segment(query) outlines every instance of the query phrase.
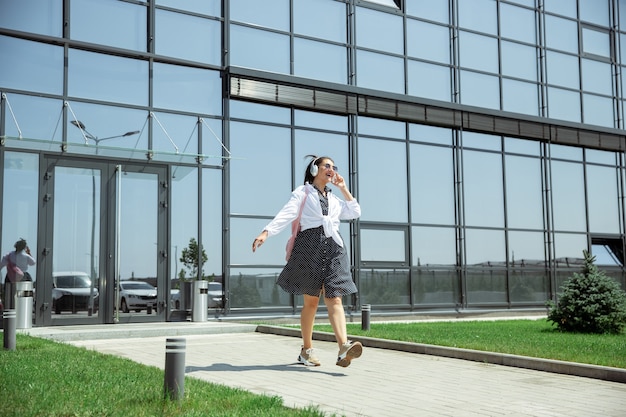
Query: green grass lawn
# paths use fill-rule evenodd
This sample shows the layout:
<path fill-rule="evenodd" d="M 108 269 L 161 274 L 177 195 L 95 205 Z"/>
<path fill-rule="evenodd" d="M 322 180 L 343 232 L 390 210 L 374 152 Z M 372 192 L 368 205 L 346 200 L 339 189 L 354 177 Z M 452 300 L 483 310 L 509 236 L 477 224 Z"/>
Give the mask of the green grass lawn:
<path fill-rule="evenodd" d="M 443 322 L 381 323 L 371 322 L 369 331 L 363 331 L 360 324 L 348 324 L 348 334 L 352 335 L 460 348 L 479 350 L 566 361 L 622 368 L 626 368 L 626 333 L 614 335 L 608 334 L 594 334 L 564 333 L 557 330 L 545 319 L 532 320 L 457 321 Z M 330 325 L 316 325 L 315 330 L 332 332 Z"/>
<path fill-rule="evenodd" d="M 285 407 L 282 398 L 256 395 L 246 391 L 209 383 L 195 378 L 185 377 L 185 396 L 183 401 L 164 400 L 164 371 L 157 368 L 142 365 L 127 359 L 65 344 L 18 334 L 16 338 L 17 349 L 13 351 L 0 350 L 0 416 L 7 417 L 30 416 L 79 417 L 106 416 L 134 417 L 163 416 L 268 416 L 324 416 L 322 412 L 312 408 L 297 410 Z"/>

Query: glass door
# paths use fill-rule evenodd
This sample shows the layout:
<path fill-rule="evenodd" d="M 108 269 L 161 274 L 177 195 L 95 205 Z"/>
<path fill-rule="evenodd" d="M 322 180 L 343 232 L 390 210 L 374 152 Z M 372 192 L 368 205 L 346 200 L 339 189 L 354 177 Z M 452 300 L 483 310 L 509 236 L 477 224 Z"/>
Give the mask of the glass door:
<path fill-rule="evenodd" d="M 166 320 L 167 283 L 166 279 L 167 263 L 167 198 L 166 167 L 126 166 L 103 162 L 50 158 L 44 158 L 39 228 L 40 239 L 45 242 L 42 259 L 43 278 L 36 283 L 35 325 L 54 325 L 127 322 Z"/>

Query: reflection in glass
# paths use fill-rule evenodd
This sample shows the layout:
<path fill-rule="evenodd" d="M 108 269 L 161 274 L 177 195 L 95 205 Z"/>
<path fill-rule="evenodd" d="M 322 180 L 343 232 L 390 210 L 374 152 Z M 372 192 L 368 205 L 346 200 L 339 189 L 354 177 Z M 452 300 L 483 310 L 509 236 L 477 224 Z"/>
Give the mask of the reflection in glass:
<path fill-rule="evenodd" d="M 346 132 L 348 128 L 348 121 L 346 116 L 321 113 L 311 111 L 299 110 L 294 110 L 294 125 L 301 127 L 307 127 L 342 132 Z"/>
<path fill-rule="evenodd" d="M 62 4 L 62 0 L 22 0 L 18 1 L 4 0 L 0 2 L 0 7 L 2 11 L 0 14 L 0 27 L 8 29 L 23 31 L 58 37 L 62 37 L 62 26 L 63 22 L 62 13 L 63 9 Z"/>
<path fill-rule="evenodd" d="M 468 148 L 473 148 L 477 149 L 488 150 L 501 151 L 502 147 L 502 141 L 500 136 L 480 133 L 473 132 L 463 131 L 462 136 L 463 147 L 467 149 Z"/>
<path fill-rule="evenodd" d="M 580 8 L 580 16 L 581 20 L 591 22 L 603 26 L 609 26 L 609 0 L 579 0 Z"/>
<path fill-rule="evenodd" d="M 84 0 L 71 3 L 70 12 L 70 31 L 71 39 L 146 52 L 147 16 L 147 10 L 146 6 L 117 1 L 116 2 L 95 0 Z M 111 30 L 111 21 L 115 21 L 115 30 Z"/>
<path fill-rule="evenodd" d="M 592 233 L 614 233 L 620 229 L 619 213 L 618 186 L 618 172 L 616 168 L 587 165 L 586 171 L 587 189 L 587 196 L 589 215 L 589 231 Z"/>
<path fill-rule="evenodd" d="M 221 99 L 222 83 L 219 72 L 201 69 L 158 63 L 153 63 L 153 69 L 154 107 L 172 109 L 210 115 L 221 115 Z"/>
<path fill-rule="evenodd" d="M 504 227 L 504 219 L 503 174 L 501 155 L 489 153 L 464 150 L 463 155 L 463 179 L 465 203 L 464 207 L 466 224 L 472 226 Z M 491 261 L 495 259 L 484 259 Z"/>
<path fill-rule="evenodd" d="M 404 64 L 403 59 L 375 53 L 359 50 L 357 52 L 357 84 L 361 87 L 402 94 L 404 93 Z"/>
<path fill-rule="evenodd" d="M 494 109 L 500 109 L 499 81 L 497 77 L 466 71 L 461 71 L 461 100 L 463 104 L 477 106 Z"/>
<path fill-rule="evenodd" d="M 451 81 L 450 68 L 448 67 L 409 60 L 407 66 L 408 85 L 407 86 L 409 95 L 443 101 L 450 101 L 452 96 L 451 91 Z"/>
<path fill-rule="evenodd" d="M 612 95 L 612 80 L 611 64 L 588 59 L 582 59 L 582 87 L 584 91 L 607 95 Z"/>
<path fill-rule="evenodd" d="M 506 270 L 490 267 L 472 268 L 468 269 L 466 276 L 467 298 L 468 305 L 502 303 L 507 302 Z"/>
<path fill-rule="evenodd" d="M 500 45 L 501 51 L 501 58 L 502 74 L 506 76 L 525 79 L 531 81 L 537 81 L 537 52 L 536 48 L 515 43 L 502 41 Z"/>
<path fill-rule="evenodd" d="M 58 123 L 62 116 L 63 102 L 59 100 L 15 94 L 6 94 L 7 99 L 10 104 L 22 134 L 22 138 L 29 139 L 55 141 L 62 141 L 62 131 L 57 128 Z M 19 133 L 17 126 L 14 122 L 7 119 L 5 126 L 5 134 L 9 137 L 18 137 Z"/>
<path fill-rule="evenodd" d="M 290 124 L 291 116 L 290 109 L 257 103 L 243 101 L 233 100 L 229 102 L 230 108 L 230 115 L 231 119 L 243 119 L 252 120 L 270 123 L 286 124 Z"/>
<path fill-rule="evenodd" d="M 362 7 L 356 7 L 356 43 L 358 47 L 383 51 L 390 53 L 403 54 L 403 24 L 401 16 Z"/>
<path fill-rule="evenodd" d="M 291 175 L 291 142 L 291 131 L 287 128 L 283 128 L 236 122 L 232 122 L 230 128 L 230 149 L 233 155 L 237 155 L 237 159 L 232 159 L 230 163 L 230 187 L 237 192 L 230 193 L 230 203 L 231 213 L 274 216 L 287 201 L 292 190 Z M 260 186 L 257 180 L 260 175 L 271 175 L 272 187 L 263 187 L 263 198 L 256 198 L 251 200 L 251 196 L 258 195 Z"/>
<path fill-rule="evenodd" d="M 616 165 L 617 152 L 599 150 L 593 149 L 585 149 L 585 162 L 590 163 L 605 164 L 613 166 Z"/>
<path fill-rule="evenodd" d="M 361 248 L 361 261 L 365 263 L 370 262 L 399 262 L 404 264 L 408 263 L 405 254 L 407 245 L 406 238 L 406 234 L 404 230 L 379 230 L 360 228 Z"/>
<path fill-rule="evenodd" d="M 56 283 L 57 288 L 63 288 L 63 292 L 52 289 L 52 309 L 57 314 L 62 314 L 69 310 L 70 314 L 91 315 L 98 312 L 99 300 L 98 293 L 101 285 L 98 258 L 100 251 L 100 222 L 101 170 L 95 169 L 60 167 L 54 168 L 54 209 L 52 255 L 52 273 L 61 275 L 57 279 L 76 272 L 84 279 L 68 279 L 66 283 Z M 60 285 L 75 285 L 69 289 Z M 80 290 L 76 285 L 86 288 Z"/>
<path fill-rule="evenodd" d="M 610 36 L 608 31 L 601 31 L 583 27 L 582 30 L 582 36 L 583 52 L 587 54 L 592 54 L 601 56 L 607 58 L 611 58 L 611 53 Z"/>
<path fill-rule="evenodd" d="M 406 1 L 405 6 L 407 15 L 410 15 L 429 20 L 445 23 L 449 23 L 448 0 L 431 0 L 427 2 Z"/>
<path fill-rule="evenodd" d="M 281 269 L 242 269 L 232 268 L 229 278 L 230 289 L 229 294 L 229 300 L 232 308 L 254 308 L 284 306 L 291 306 L 291 295 L 282 290 L 276 283 L 277 278 Z"/>
<path fill-rule="evenodd" d="M 140 105 L 148 105 L 148 62 L 105 54 L 101 54 L 74 49 L 70 49 L 68 60 L 68 94 L 71 96 L 115 102 Z"/>
<path fill-rule="evenodd" d="M 459 34 L 460 56 L 460 64 L 463 68 L 489 72 L 494 73 L 498 73 L 498 44 L 497 39 L 468 32 L 460 31 Z"/>
<path fill-rule="evenodd" d="M 505 141 L 504 146 L 505 152 L 510 153 L 524 154 L 534 156 L 539 156 L 541 148 L 540 147 L 540 142 L 522 139 L 506 137 L 504 139 Z"/>
<path fill-rule="evenodd" d="M 579 73 L 578 57 L 551 51 L 546 51 L 547 80 L 549 84 L 576 89 L 578 89 L 580 80 Z"/>
<path fill-rule="evenodd" d="M 569 17 L 576 18 L 577 16 L 577 0 L 545 0 L 544 5 L 545 11 L 552 13 L 559 14 Z"/>
<path fill-rule="evenodd" d="M 576 122 L 581 123 L 581 114 L 580 93 L 573 91 L 569 91 L 557 88 L 548 88 L 548 116 L 551 118 Z"/>
<path fill-rule="evenodd" d="M 201 154 L 204 155 L 203 164 L 208 165 L 222 165 L 225 161 L 220 157 L 229 155 L 230 150 L 225 146 L 224 141 L 222 125 L 222 120 L 213 118 L 203 118 L 200 124 L 200 130 L 202 134 L 202 143 Z"/>
<path fill-rule="evenodd" d="M 544 232 L 508 231 L 509 252 L 508 261 L 510 266 L 518 268 L 522 267 L 539 268 L 545 267 Z"/>
<path fill-rule="evenodd" d="M 456 232 L 454 228 L 434 227 L 412 227 L 412 264 L 415 266 L 454 266 L 456 263 Z"/>
<path fill-rule="evenodd" d="M 575 267 L 579 272 L 583 259 L 583 250 L 587 250 L 587 236 L 584 234 L 562 233 L 554 233 L 554 248 L 555 258 L 558 267 Z"/>
<path fill-rule="evenodd" d="M 609 127 L 614 127 L 614 112 L 613 99 L 589 94 L 583 94 L 583 123 Z"/>
<path fill-rule="evenodd" d="M 582 164 L 557 161 L 552 161 L 551 167 L 552 187 L 553 223 L 555 230 L 562 231 L 585 231 L 586 227 L 585 199 L 584 190 L 581 186 L 584 182 L 583 168 Z"/>
<path fill-rule="evenodd" d="M 384 269 L 361 269 L 358 278 L 359 294 L 361 304 L 382 305 L 406 305 L 410 304 L 410 282 L 408 270 Z"/>
<path fill-rule="evenodd" d="M 510 271 L 509 277 L 510 299 L 512 303 L 537 302 L 546 302 L 549 298 L 549 277 L 545 270 L 538 269 L 536 270 L 524 268 L 517 268 Z"/>
<path fill-rule="evenodd" d="M 493 0 L 458 0 L 459 27 L 490 34 L 495 35 L 497 34 L 497 13 L 496 2 Z"/>
<path fill-rule="evenodd" d="M 232 0 L 229 2 L 230 8 L 231 20 L 248 23 L 258 26 L 271 28 L 284 31 L 289 31 L 290 23 L 290 4 L 289 0 L 264 0 L 261 8 L 257 0 Z"/>
<path fill-rule="evenodd" d="M 582 152 L 582 148 L 578 147 L 561 145 L 550 144 L 550 157 L 553 159 L 563 159 L 581 162 L 583 154 Z"/>
<path fill-rule="evenodd" d="M 155 113 L 152 118 L 153 127 L 152 130 L 152 148 L 156 153 L 160 152 L 190 154 L 196 154 L 199 152 L 198 145 L 198 121 L 197 117 L 186 116 L 168 113 Z"/>
<path fill-rule="evenodd" d="M 1 219 L 0 229 L 2 233 L 1 248 L 1 256 L 13 250 L 15 242 L 21 238 L 25 238 L 37 263 L 41 261 L 38 257 L 36 250 L 38 241 L 37 226 L 39 194 L 39 154 L 8 151 L 4 153 L 2 163 L 3 181 L 2 185 L 5 198 L 1 201 L 3 215 Z M 35 282 L 37 279 L 37 264 L 29 267 L 28 271 Z M 0 281 L 4 282 L 4 273 Z"/>
<path fill-rule="evenodd" d="M 178 254 L 176 261 L 178 261 L 178 266 L 176 272 L 176 277 L 181 278 L 181 276 L 189 278 L 195 278 L 186 276 L 190 272 L 184 269 L 180 259 L 183 250 L 188 247 L 191 239 L 198 241 L 198 200 L 199 196 L 198 187 L 198 168 L 182 166 L 172 166 L 171 191 L 171 225 L 170 230 L 171 236 L 170 247 L 174 247 Z"/>
<path fill-rule="evenodd" d="M 217 65 L 221 65 L 221 25 L 219 21 L 173 12 L 156 9 L 155 36 L 155 52 L 160 55 L 164 55 L 194 61 Z"/>
<path fill-rule="evenodd" d="M 2 51 L 2 65 L 0 65 L 0 87 L 9 86 L 13 89 L 40 92 L 54 94 L 62 94 L 63 82 L 63 47 L 51 45 L 4 36 L 0 36 L 0 51 Z"/>
<path fill-rule="evenodd" d="M 406 222 L 408 218 L 407 168 L 405 144 L 401 142 L 397 142 L 360 138 L 359 149 L 358 166 L 362 167 L 359 178 L 359 200 L 361 207 L 363 207 L 361 219 L 368 221 Z M 387 161 L 393 161 L 390 165 Z M 383 164 L 385 168 L 379 168 Z"/>
<path fill-rule="evenodd" d="M 222 208 L 223 204 L 221 196 L 223 195 L 222 184 L 222 171 L 217 169 L 205 169 L 202 170 L 202 244 L 209 258 L 203 268 L 205 276 L 215 276 L 217 279 L 222 277 L 223 266 L 222 259 L 223 243 Z"/>
<path fill-rule="evenodd" d="M 347 30 L 346 25 L 346 9 L 345 5 L 339 2 L 326 0 L 295 0 L 293 3 L 294 10 L 293 17 L 294 33 L 327 40 L 337 42 L 345 43 Z"/>
<path fill-rule="evenodd" d="M 290 74 L 290 41 L 288 36 L 261 30 L 231 24 L 230 29 L 230 42 L 231 46 L 230 55 L 230 64 L 234 66 L 245 67 L 286 74 Z M 260 8 L 256 7 L 253 9 L 257 10 Z"/>
<path fill-rule="evenodd" d="M 465 233 L 466 241 L 466 265 L 503 265 L 506 259 L 505 244 L 505 238 L 504 231 L 500 230 L 474 229 L 466 229 Z"/>
<path fill-rule="evenodd" d="M 446 145 L 450 146 L 452 143 L 452 129 L 416 124 L 409 124 L 409 138 L 411 141 L 415 141 Z"/>
<path fill-rule="evenodd" d="M 413 291 L 412 295 L 414 304 L 421 305 L 440 304 L 455 305 L 459 302 L 460 293 L 459 295 L 458 275 L 455 270 L 442 270 L 423 268 L 417 268 L 412 271 L 413 283 Z"/>
<path fill-rule="evenodd" d="M 447 148 L 410 144 L 411 196 L 411 215 L 413 223 L 446 224 L 451 225 L 455 224 L 454 174 L 453 161 L 453 152 L 451 148 Z"/>
<path fill-rule="evenodd" d="M 343 46 L 337 46 L 326 43 L 296 38 L 294 40 L 294 75 L 302 77 L 343 84 L 347 84 L 347 49 Z"/>
<path fill-rule="evenodd" d="M 530 158 L 507 155 L 505 160 L 506 176 L 506 189 L 507 215 L 508 227 L 515 228 L 543 229 L 543 201 L 541 169 L 541 161 L 537 158 Z"/>
<path fill-rule="evenodd" d="M 445 26 L 435 25 L 415 20 L 407 20 L 407 55 L 413 57 L 425 60 L 448 64 L 450 63 L 450 32 L 449 28 Z M 423 41 L 428 38 L 428 42 Z"/>
<path fill-rule="evenodd" d="M 534 44 L 536 43 L 536 33 L 535 14 L 533 10 L 531 10 L 503 3 L 500 6 L 500 34 L 503 38 L 507 38 L 523 42 Z"/>
<path fill-rule="evenodd" d="M 569 20 L 546 14 L 545 17 L 545 32 L 546 46 L 551 49 L 560 50 L 576 54 L 578 53 L 578 26 L 576 21 Z"/>
<path fill-rule="evenodd" d="M 391 138 L 402 139 L 406 139 L 406 124 L 402 122 L 382 119 L 360 116 L 358 118 L 358 132 L 360 136 L 367 135 Z"/>

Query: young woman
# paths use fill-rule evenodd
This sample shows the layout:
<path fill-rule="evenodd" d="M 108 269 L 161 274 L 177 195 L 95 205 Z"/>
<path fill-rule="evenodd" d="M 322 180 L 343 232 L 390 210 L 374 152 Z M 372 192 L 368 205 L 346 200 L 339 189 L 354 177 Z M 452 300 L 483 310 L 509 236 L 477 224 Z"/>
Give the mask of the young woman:
<path fill-rule="evenodd" d="M 289 200 L 274 218 L 255 239 L 252 245 L 253 252 L 262 245 L 267 238 L 275 235 L 290 225 L 298 216 L 301 206 L 302 210 L 300 222 L 301 229 L 295 240 L 292 253 L 277 282 L 286 292 L 293 294 L 303 294 L 304 301 L 300 319 L 303 345 L 297 361 L 307 366 L 319 366 L 320 362 L 313 349 L 312 342 L 313 327 L 320 295 L 323 294 L 329 317 L 339 348 L 338 358 L 336 364 L 343 367 L 349 366 L 352 360 L 361 356 L 362 348 L 361 342 L 352 342 L 347 339 L 345 315 L 341 296 L 356 293 L 357 289 L 352 279 L 348 255 L 339 232 L 340 221 L 358 218 L 361 213 L 360 205 L 350 192 L 344 179 L 339 173 L 332 159 L 326 156 L 317 157 L 309 155 L 312 159 L 307 166 L 304 179 L 304 185 L 298 187 L 293 191 Z M 328 186 L 330 182 L 342 192 L 343 200 L 334 195 Z"/>
<path fill-rule="evenodd" d="M 11 263 L 17 265 L 23 273 L 22 281 L 32 281 L 32 277 L 27 271 L 29 266 L 35 265 L 35 260 L 31 255 L 30 249 L 27 244 L 26 240 L 20 239 L 14 245 L 15 250 L 8 253 L 0 259 L 0 270 Z M 4 292 L 4 308 L 9 309 L 15 309 L 15 304 L 16 286 L 14 281 L 9 278 L 8 271 L 5 277 Z"/>

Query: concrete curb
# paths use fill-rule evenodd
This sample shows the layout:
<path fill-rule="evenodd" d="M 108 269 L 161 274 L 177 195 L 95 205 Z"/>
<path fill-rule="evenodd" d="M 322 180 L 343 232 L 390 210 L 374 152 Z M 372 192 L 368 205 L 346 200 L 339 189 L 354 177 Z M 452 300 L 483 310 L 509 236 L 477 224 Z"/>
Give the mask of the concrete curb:
<path fill-rule="evenodd" d="M 536 358 L 514 355 L 432 345 L 397 341 L 358 336 L 350 336 L 351 340 L 360 341 L 364 346 L 369 347 L 452 358 L 535 370 L 590 378 L 626 384 L 626 369 L 616 368 L 554 360 Z M 259 325 L 255 330 L 260 333 L 273 334 L 284 336 L 301 337 L 300 329 L 266 325 Z M 314 331 L 313 336 L 314 340 L 335 342 L 335 336 L 331 333 Z"/>

